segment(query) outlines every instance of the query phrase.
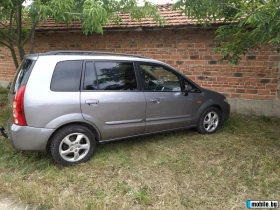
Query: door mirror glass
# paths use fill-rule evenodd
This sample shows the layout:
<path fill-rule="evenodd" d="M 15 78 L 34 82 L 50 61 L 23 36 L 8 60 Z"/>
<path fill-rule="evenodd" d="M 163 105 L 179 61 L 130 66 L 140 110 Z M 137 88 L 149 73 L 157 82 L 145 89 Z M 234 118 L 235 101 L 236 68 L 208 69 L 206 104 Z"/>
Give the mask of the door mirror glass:
<path fill-rule="evenodd" d="M 185 90 L 186 92 L 190 92 L 193 88 L 190 84 L 185 84 Z"/>
<path fill-rule="evenodd" d="M 188 93 L 200 93 L 201 91 L 191 83 L 189 81 L 185 80 L 183 82 L 183 86 L 185 93 L 185 95 L 188 95 Z"/>
<path fill-rule="evenodd" d="M 188 96 L 188 93 L 192 91 L 191 90 L 194 88 L 189 84 L 185 84 L 184 87 L 184 92 L 185 90 L 184 95 L 187 96 Z"/>

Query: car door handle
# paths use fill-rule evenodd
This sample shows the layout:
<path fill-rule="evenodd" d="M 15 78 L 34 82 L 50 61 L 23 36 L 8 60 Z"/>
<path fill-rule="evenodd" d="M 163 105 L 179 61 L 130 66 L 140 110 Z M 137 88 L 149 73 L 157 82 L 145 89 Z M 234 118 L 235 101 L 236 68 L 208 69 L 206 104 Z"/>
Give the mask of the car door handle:
<path fill-rule="evenodd" d="M 89 99 L 84 102 L 89 105 L 95 104 L 95 105 L 99 103 L 99 100 L 97 99 Z"/>
<path fill-rule="evenodd" d="M 154 98 L 149 100 L 152 102 L 158 104 L 160 103 L 160 98 Z"/>

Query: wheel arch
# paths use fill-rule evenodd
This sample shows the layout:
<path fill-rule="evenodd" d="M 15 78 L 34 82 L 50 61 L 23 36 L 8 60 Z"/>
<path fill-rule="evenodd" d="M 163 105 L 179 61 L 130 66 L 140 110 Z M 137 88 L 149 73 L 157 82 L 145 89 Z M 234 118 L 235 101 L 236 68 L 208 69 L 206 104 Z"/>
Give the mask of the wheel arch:
<path fill-rule="evenodd" d="M 223 111 L 222 107 L 217 104 L 214 104 L 209 107 L 212 107 L 217 108 L 220 112 L 222 119 L 222 123 L 224 121 L 223 118 L 224 118 L 223 115 Z"/>
<path fill-rule="evenodd" d="M 200 118 L 203 113 L 207 108 L 212 107 L 217 108 L 221 113 L 222 121 L 223 123 L 223 110 L 221 106 L 216 103 L 213 102 L 215 101 L 210 100 L 206 102 L 198 109 L 197 113 L 192 122 L 193 125 L 196 125 L 199 121 Z"/>
<path fill-rule="evenodd" d="M 89 123 L 78 121 L 74 122 L 70 122 L 62 125 L 55 129 L 55 130 L 51 135 L 48 140 L 46 146 L 46 151 L 50 151 L 50 147 L 51 141 L 54 135 L 60 130 L 65 127 L 72 125 L 82 125 L 86 127 L 93 133 L 95 137 L 95 139 L 96 143 L 97 141 L 98 143 L 101 138 L 101 136 L 100 132 L 97 127 L 94 126 Z"/>

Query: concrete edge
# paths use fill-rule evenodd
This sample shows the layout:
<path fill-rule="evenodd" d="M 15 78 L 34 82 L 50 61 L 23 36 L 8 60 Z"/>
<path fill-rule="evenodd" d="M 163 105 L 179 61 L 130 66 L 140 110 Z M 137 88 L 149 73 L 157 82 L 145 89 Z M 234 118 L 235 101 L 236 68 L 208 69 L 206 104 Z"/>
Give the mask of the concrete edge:
<path fill-rule="evenodd" d="M 280 99 L 268 100 L 252 100 L 248 99 L 232 98 L 228 98 L 228 100 L 231 106 L 231 111 L 234 112 L 242 114 L 248 114 L 260 116 L 267 116 L 280 117 Z"/>
<path fill-rule="evenodd" d="M 7 86 L 9 83 L 10 82 L 4 81 L 0 81 L 0 87 L 8 88 L 7 87 Z"/>

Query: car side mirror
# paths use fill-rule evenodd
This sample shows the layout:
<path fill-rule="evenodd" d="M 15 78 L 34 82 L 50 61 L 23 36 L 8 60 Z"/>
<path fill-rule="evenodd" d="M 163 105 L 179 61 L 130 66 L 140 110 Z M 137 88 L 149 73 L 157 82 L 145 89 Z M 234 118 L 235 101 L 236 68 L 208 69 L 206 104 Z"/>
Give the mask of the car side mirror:
<path fill-rule="evenodd" d="M 10 90 L 11 86 L 11 82 L 7 85 L 7 89 Z"/>
<path fill-rule="evenodd" d="M 185 84 L 184 87 L 184 96 L 188 96 L 189 91 L 192 90 L 192 86 L 188 84 Z"/>

